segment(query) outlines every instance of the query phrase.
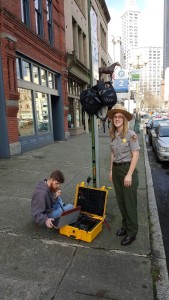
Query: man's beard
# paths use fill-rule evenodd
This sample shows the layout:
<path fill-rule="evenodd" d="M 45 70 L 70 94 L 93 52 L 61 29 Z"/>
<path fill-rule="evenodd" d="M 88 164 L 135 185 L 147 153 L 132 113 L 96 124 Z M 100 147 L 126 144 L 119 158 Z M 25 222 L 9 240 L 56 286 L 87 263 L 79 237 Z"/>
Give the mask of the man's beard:
<path fill-rule="evenodd" d="M 57 191 L 58 187 L 54 187 L 53 184 L 53 182 L 50 187 L 50 190 L 54 193 Z"/>

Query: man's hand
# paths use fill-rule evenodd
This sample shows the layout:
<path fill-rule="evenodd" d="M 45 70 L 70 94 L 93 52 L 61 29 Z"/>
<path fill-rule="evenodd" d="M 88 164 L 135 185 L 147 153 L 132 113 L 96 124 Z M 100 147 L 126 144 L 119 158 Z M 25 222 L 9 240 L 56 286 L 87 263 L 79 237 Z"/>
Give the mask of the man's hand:
<path fill-rule="evenodd" d="M 62 192 L 62 190 L 60 189 L 58 189 L 55 194 L 56 197 L 60 197 Z"/>
<path fill-rule="evenodd" d="M 52 218 L 48 218 L 45 223 L 48 228 L 52 228 L 53 226 L 52 220 L 53 221 L 55 220 Z"/>

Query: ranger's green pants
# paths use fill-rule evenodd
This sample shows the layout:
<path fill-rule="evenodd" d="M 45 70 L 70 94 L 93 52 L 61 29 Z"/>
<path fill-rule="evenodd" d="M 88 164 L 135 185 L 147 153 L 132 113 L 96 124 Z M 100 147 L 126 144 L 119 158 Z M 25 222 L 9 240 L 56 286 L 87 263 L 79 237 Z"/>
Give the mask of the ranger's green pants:
<path fill-rule="evenodd" d="M 132 180 L 132 185 L 129 187 L 125 187 L 124 184 L 124 178 L 126 175 L 128 171 L 129 167 L 128 163 L 127 165 L 115 166 L 114 164 L 112 171 L 112 178 L 116 196 L 118 205 L 121 213 L 122 215 L 122 227 L 126 228 L 127 234 L 130 235 L 136 235 L 138 230 L 138 224 L 137 205 L 137 190 L 139 182 L 138 177 L 138 172 L 136 168 L 134 172 L 133 171 Z"/>

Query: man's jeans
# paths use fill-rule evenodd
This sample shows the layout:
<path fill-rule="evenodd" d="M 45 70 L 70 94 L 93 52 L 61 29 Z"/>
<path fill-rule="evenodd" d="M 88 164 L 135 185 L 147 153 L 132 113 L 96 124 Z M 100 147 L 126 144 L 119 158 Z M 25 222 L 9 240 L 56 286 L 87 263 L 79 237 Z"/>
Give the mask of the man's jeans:
<path fill-rule="evenodd" d="M 71 204 L 63 204 L 61 197 L 58 197 L 57 202 L 53 205 L 54 211 L 50 214 L 50 218 L 56 218 L 61 215 L 62 212 L 65 211 L 69 210 L 75 207 Z"/>

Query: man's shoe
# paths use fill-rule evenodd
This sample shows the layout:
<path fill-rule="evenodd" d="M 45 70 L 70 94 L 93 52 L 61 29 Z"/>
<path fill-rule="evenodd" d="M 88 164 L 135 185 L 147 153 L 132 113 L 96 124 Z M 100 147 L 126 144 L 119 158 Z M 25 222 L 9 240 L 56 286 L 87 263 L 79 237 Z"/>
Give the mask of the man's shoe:
<path fill-rule="evenodd" d="M 126 229 L 122 227 L 122 228 L 117 231 L 116 234 L 118 236 L 123 236 L 127 234 L 127 233 Z"/>
<path fill-rule="evenodd" d="M 134 236 L 128 236 L 126 235 L 121 242 L 121 245 L 124 246 L 130 245 L 136 238 L 136 236 L 132 235 Z"/>

